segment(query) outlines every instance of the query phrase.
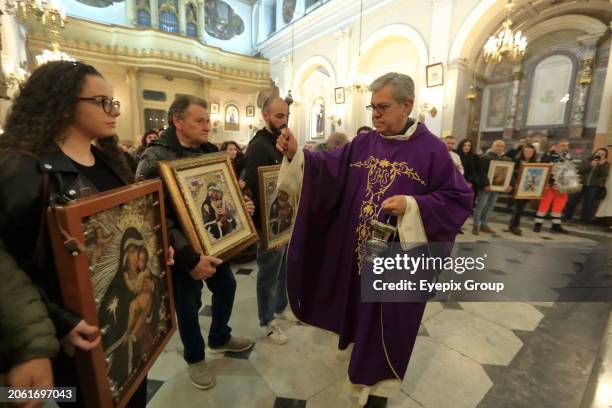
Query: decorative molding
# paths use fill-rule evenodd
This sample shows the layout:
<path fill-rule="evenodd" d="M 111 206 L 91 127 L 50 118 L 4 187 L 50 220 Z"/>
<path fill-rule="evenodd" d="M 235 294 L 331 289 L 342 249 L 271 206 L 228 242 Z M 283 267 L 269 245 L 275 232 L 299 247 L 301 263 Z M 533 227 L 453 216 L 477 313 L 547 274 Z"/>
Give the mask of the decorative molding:
<path fill-rule="evenodd" d="M 69 38 L 63 38 L 60 42 L 60 47 L 71 55 L 96 54 L 100 56 L 110 56 L 115 57 L 115 61 L 137 66 L 150 66 L 152 61 L 168 62 L 184 64 L 198 71 L 205 76 L 229 78 L 254 82 L 263 88 L 268 86 L 270 77 L 268 72 L 263 71 L 264 67 L 260 60 L 257 61 L 262 65 L 262 71 L 258 72 L 241 69 L 206 61 L 201 58 L 181 53 L 150 48 L 141 48 L 104 44 L 82 40 L 77 40 Z M 28 48 L 41 51 L 49 48 L 48 38 L 43 34 L 35 32 L 30 32 L 27 39 Z M 171 68 L 180 68 L 175 65 Z"/>

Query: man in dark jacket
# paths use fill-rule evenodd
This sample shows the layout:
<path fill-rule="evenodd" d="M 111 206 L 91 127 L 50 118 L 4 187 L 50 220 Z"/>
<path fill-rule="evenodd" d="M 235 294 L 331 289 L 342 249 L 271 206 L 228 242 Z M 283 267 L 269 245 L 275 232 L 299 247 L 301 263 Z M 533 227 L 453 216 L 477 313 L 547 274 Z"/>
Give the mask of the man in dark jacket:
<path fill-rule="evenodd" d="M 59 343 L 55 335 L 54 325 L 48 316 L 47 310 L 38 290 L 32 283 L 26 273 L 19 268 L 13 258 L 5 250 L 3 245 L 0 241 L 0 301 L 0 386 L 6 386 L 24 388 L 38 387 L 49 388 L 53 386 L 53 378 L 50 359 L 57 355 L 59 348 Z"/>
<path fill-rule="evenodd" d="M 287 342 L 287 337 L 276 323 L 274 315 L 286 316 L 284 311 L 287 305 L 285 278 L 285 246 L 265 252 L 260 242 L 257 249 L 257 262 L 259 270 L 257 276 L 257 291 L 258 311 L 260 323 L 267 338 L 274 343 L 283 344 Z M 276 148 L 276 141 L 283 127 L 287 126 L 288 116 L 288 105 L 284 100 L 278 97 L 271 97 L 266 100 L 262 109 L 262 113 L 266 126 L 258 132 L 251 141 L 246 152 L 245 164 L 246 186 L 252 192 L 254 201 L 259 203 L 258 167 L 281 164 L 283 156 Z M 254 223 L 261 234 L 262 228 L 259 211 L 267 211 L 259 205 L 254 214 Z"/>
<path fill-rule="evenodd" d="M 249 340 L 230 335 L 232 330 L 228 325 L 231 315 L 236 288 L 236 282 L 228 262 L 212 257 L 197 253 L 186 238 L 181 228 L 171 203 L 166 203 L 167 223 L 169 240 L 175 251 L 172 274 L 174 295 L 179 331 L 184 347 L 184 357 L 189 366 L 188 372 L 193 385 L 200 389 L 209 389 L 215 385 L 215 377 L 205 361 L 204 340 L 202 336 L 198 317 L 204 279 L 212 294 L 212 321 L 208 338 L 209 348 L 212 353 L 222 353 L 226 351 L 240 352 L 251 348 L 253 343 Z M 219 149 L 207 140 L 210 127 L 210 121 L 207 102 L 201 99 L 189 96 L 178 96 L 169 108 L 168 119 L 169 126 L 156 141 L 151 142 L 143 154 L 137 170 L 137 175 L 147 179 L 160 177 L 158 165 L 159 160 L 169 160 L 215 152 Z M 247 200 L 247 211 L 253 212 L 253 203 Z"/>
<path fill-rule="evenodd" d="M 472 233 L 477 236 L 480 231 L 491 233 L 495 233 L 488 225 L 488 216 L 493 209 L 500 193 L 491 191 L 490 182 L 488 175 L 491 161 L 512 161 L 504 155 L 505 147 L 505 142 L 502 140 L 495 140 L 492 145 L 490 152 L 482 156 L 480 160 L 478 183 L 479 183 L 477 204 L 473 216 L 473 228 Z M 511 191 L 512 187 L 507 187 L 505 192 Z"/>

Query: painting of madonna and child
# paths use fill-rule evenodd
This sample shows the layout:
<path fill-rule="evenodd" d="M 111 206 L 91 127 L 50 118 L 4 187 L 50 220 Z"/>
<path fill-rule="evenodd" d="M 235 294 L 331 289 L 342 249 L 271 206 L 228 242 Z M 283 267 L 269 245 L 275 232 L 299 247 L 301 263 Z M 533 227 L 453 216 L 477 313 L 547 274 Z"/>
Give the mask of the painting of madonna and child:
<path fill-rule="evenodd" d="M 279 247 L 286 244 L 290 241 L 293 228 L 297 212 L 297 199 L 295 195 L 277 189 L 277 180 L 280 169 L 280 165 L 264 166 L 258 168 L 259 181 L 260 201 L 259 205 L 266 210 L 260 212 L 262 218 L 261 222 L 263 233 L 262 241 L 263 245 L 266 250 Z"/>
<path fill-rule="evenodd" d="M 179 219 L 188 239 L 196 251 L 227 260 L 257 240 L 258 236 L 252 221 L 245 208 L 244 202 L 230 163 L 224 153 L 209 154 L 198 157 L 162 162 L 161 168 L 163 179 L 167 186 Z"/>
<path fill-rule="evenodd" d="M 163 222 L 159 202 L 161 183 L 157 182 L 157 193 L 143 195 L 109 208 L 102 199 L 95 202 L 92 196 L 90 209 L 95 206 L 107 208 L 80 218 L 80 228 L 83 233 L 84 254 L 87 260 L 89 279 L 99 326 L 101 332 L 104 364 L 95 367 L 105 366 L 109 390 L 115 403 L 126 398 L 125 394 L 158 355 L 174 330 L 171 290 L 165 264 Z M 88 275 L 79 268 L 76 272 L 77 280 Z M 72 285 L 88 288 L 89 284 Z M 68 205 L 65 212 L 70 213 L 72 209 Z M 87 317 L 87 305 L 82 315 Z M 73 257 L 77 265 L 80 257 Z M 84 200 L 83 209 L 89 204 Z M 126 191 L 133 189 L 137 187 L 127 187 Z"/>

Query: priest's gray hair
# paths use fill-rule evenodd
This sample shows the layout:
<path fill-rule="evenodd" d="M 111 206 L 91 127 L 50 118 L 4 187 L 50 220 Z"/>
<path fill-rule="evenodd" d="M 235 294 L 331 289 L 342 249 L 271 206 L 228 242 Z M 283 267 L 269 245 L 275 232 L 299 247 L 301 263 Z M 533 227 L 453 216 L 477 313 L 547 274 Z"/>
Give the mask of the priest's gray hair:
<path fill-rule="evenodd" d="M 407 99 L 415 100 L 415 87 L 413 79 L 409 76 L 401 73 L 390 72 L 374 80 L 369 87 L 369 90 L 373 93 L 377 92 L 388 84 L 393 84 L 395 89 L 394 98 L 398 103 L 402 103 Z"/>

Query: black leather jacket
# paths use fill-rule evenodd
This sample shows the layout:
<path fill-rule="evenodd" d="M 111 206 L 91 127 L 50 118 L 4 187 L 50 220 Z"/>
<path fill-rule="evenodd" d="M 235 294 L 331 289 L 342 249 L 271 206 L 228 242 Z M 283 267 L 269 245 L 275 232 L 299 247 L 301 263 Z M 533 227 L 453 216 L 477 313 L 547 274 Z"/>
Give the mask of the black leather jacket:
<path fill-rule="evenodd" d="M 174 128 L 170 127 L 161 134 L 159 139 L 150 143 L 142 155 L 136 173 L 137 178 L 142 177 L 146 179 L 160 178 L 160 174 L 158 162 L 165 160 L 172 160 L 184 157 L 191 157 L 220 151 L 216 145 L 207 142 L 203 144 L 197 149 L 193 149 L 187 148 L 181 145 L 176 135 Z M 169 244 L 173 246 L 175 252 L 174 256 L 175 264 L 172 268 L 174 272 L 181 273 L 187 273 L 195 267 L 200 259 L 200 255 L 196 252 L 183 233 L 167 191 L 165 195 L 166 200 L 165 205 Z"/>
<path fill-rule="evenodd" d="M 60 151 L 40 158 L 24 152 L 13 152 L 0 155 L 0 239 L 5 243 L 6 249 L 16 260 L 19 265 L 42 290 L 48 307 L 50 316 L 55 326 L 58 337 L 63 338 L 82 319 L 60 306 L 62 302 L 48 232 L 44 222 L 46 209 L 50 204 L 63 204 L 80 197 L 85 193 L 94 194 L 98 192 L 95 186 L 78 172 L 70 159 Z M 127 186 L 129 182 L 112 163 L 104 161 Z M 47 196 L 43 197 L 44 174 L 48 176 Z M 104 160 L 94 147 L 95 160 Z M 42 237 L 39 251 L 35 253 L 39 235 Z"/>

